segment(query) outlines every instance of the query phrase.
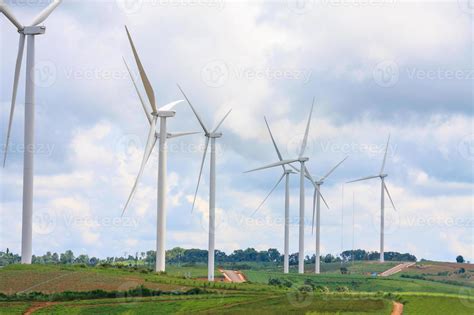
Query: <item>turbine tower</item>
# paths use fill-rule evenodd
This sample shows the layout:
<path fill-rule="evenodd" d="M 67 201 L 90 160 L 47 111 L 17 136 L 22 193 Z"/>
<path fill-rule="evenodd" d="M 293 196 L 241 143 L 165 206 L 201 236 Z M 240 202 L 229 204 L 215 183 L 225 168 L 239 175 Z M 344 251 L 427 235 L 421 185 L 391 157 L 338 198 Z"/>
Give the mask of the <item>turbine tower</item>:
<path fill-rule="evenodd" d="M 222 133 L 217 131 L 232 110 L 228 111 L 214 129 L 208 129 L 204 124 L 201 118 L 179 85 L 178 87 L 182 93 L 191 108 L 203 130 L 205 134 L 206 140 L 196 188 L 191 211 L 193 211 L 198 191 L 209 142 L 211 143 L 210 172 L 209 204 L 209 228 L 208 251 L 208 281 L 214 281 L 215 251 L 215 208 L 216 186 L 216 149 L 215 147 L 216 139 L 221 137 Z"/>
<path fill-rule="evenodd" d="M 284 240 L 284 273 L 289 273 L 289 227 L 290 221 L 289 217 L 290 193 L 289 188 L 290 178 L 290 174 L 296 174 L 296 172 L 291 169 L 287 168 L 287 165 L 292 168 L 297 170 L 293 165 L 289 164 L 285 165 L 282 165 L 283 173 L 279 179 L 270 191 L 256 209 L 252 215 L 252 216 L 262 207 L 265 202 L 285 177 L 285 217 Z M 274 138 L 267 120 L 265 116 L 264 119 L 272 141 L 274 147 L 278 157 L 280 161 L 283 161 L 283 158 Z"/>
<path fill-rule="evenodd" d="M 26 73 L 25 98 L 24 152 L 23 185 L 22 233 L 21 264 L 31 264 L 32 254 L 32 232 L 33 198 L 34 166 L 34 143 L 35 138 L 34 131 L 35 105 L 35 36 L 44 34 L 46 29 L 44 26 L 40 26 L 61 2 L 61 0 L 55 0 L 36 16 L 28 26 L 23 26 L 15 17 L 6 5 L 3 0 L 0 0 L 0 12 L 4 14 L 17 29 L 20 35 L 19 40 L 19 45 L 15 69 L 12 98 L 3 164 L 5 168 L 11 129 L 12 125 L 20 73 L 26 36 L 27 40 Z"/>
<path fill-rule="evenodd" d="M 365 177 L 355 180 L 347 182 L 352 184 L 353 182 L 362 181 L 375 178 L 381 178 L 381 212 L 380 235 L 380 262 L 384 262 L 384 219 L 385 203 L 384 205 L 385 197 L 385 192 L 386 192 L 395 211 L 396 209 L 391 196 L 387 187 L 385 183 L 385 179 L 388 175 L 384 173 L 384 169 L 386 161 L 389 143 L 390 139 L 390 135 L 389 134 L 382 165 L 379 175 Z"/>
<path fill-rule="evenodd" d="M 274 163 L 255 169 L 246 172 L 246 173 L 250 172 L 274 167 L 292 163 L 296 162 L 300 162 L 300 179 L 299 218 L 299 242 L 298 265 L 298 273 L 303 274 L 304 272 L 304 228 L 305 206 L 305 198 L 304 181 L 307 174 L 305 164 L 310 158 L 304 156 L 307 145 L 310 124 L 313 110 L 314 106 L 314 97 L 308 119 L 305 132 L 298 157 L 296 159 L 284 160 Z"/>
<path fill-rule="evenodd" d="M 335 166 L 324 176 L 318 180 L 314 180 L 307 169 L 306 171 L 310 180 L 313 184 L 315 189 L 314 188 L 313 205 L 313 213 L 312 226 L 314 229 L 315 221 L 315 213 L 316 215 L 316 245 L 315 266 L 315 273 L 318 274 L 320 273 L 320 260 L 319 258 L 321 253 L 320 250 L 320 227 L 321 223 L 320 216 L 320 200 L 322 199 L 328 209 L 330 208 L 320 192 L 321 186 L 328 177 L 334 172 L 336 168 L 340 166 L 348 157 L 346 157 Z"/>
<path fill-rule="evenodd" d="M 144 153 L 139 172 L 130 194 L 123 210 L 122 215 L 123 216 L 134 194 L 147 162 L 155 146 L 157 140 L 159 140 L 158 182 L 157 227 L 156 261 L 155 266 L 155 272 L 165 271 L 165 247 L 166 225 L 166 212 L 167 172 L 167 139 L 193 134 L 197 132 L 167 133 L 167 119 L 175 116 L 176 112 L 173 110 L 174 106 L 184 101 L 182 100 L 172 102 L 160 108 L 157 108 L 153 89 L 144 70 L 133 42 L 127 27 L 125 27 L 128 37 L 146 94 L 152 110 L 150 113 L 148 108 L 126 63 L 125 64 L 130 74 L 133 83 L 150 126 Z M 159 133 L 156 132 L 156 126 L 159 118 L 160 122 Z"/>

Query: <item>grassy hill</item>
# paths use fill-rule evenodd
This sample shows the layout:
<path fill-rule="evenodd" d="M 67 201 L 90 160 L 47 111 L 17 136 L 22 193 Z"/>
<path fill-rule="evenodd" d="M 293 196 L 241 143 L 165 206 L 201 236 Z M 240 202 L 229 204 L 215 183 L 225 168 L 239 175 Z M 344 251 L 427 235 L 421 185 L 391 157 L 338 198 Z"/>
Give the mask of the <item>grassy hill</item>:
<path fill-rule="evenodd" d="M 313 266 L 308 265 L 306 274 L 300 275 L 295 272 L 285 275 L 280 272 L 280 267 L 269 264 L 240 264 L 247 270 L 242 270 L 250 282 L 241 284 L 221 282 L 210 283 L 202 279 L 206 276 L 207 266 L 202 264 L 182 266 L 170 265 L 166 274 L 157 274 L 138 269 L 119 267 L 95 267 L 52 265 L 11 265 L 0 269 L 0 304 L 0 314 L 22 314 L 27 310 L 36 314 L 159 314 L 180 313 L 231 314 L 257 311 L 263 314 L 280 313 L 317 314 L 390 314 L 394 300 L 405 303 L 404 314 L 474 314 L 474 298 L 470 295 L 469 286 L 430 280 L 407 278 L 400 275 L 384 278 L 370 276 L 370 272 L 379 272 L 391 267 L 394 263 L 381 264 L 370 262 L 357 262 L 346 266 L 351 274 L 341 275 L 339 269 L 341 264 L 323 264 L 323 275 L 310 274 Z M 431 268 L 450 268 L 454 271 L 459 265 L 453 266 L 430 262 L 428 266 L 405 271 L 414 275 Z M 270 278 L 284 279 L 291 283 L 290 287 L 267 284 Z M 472 284 L 471 278 L 463 278 L 468 285 Z M 473 266 L 466 266 L 469 276 Z M 83 292 L 80 299 L 76 292 Z"/>

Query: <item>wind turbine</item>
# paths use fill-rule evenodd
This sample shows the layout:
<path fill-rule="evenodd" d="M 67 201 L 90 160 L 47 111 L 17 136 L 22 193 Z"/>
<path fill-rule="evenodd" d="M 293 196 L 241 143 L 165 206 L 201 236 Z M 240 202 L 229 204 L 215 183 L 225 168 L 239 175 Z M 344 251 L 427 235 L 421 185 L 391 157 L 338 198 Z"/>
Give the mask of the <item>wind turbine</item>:
<path fill-rule="evenodd" d="M 23 199 L 22 222 L 22 236 L 21 263 L 26 264 L 31 264 L 32 254 L 32 227 L 33 205 L 34 159 L 34 141 L 35 91 L 35 36 L 44 34 L 46 30 L 45 26 L 40 26 L 61 2 L 61 0 L 55 0 L 36 16 L 28 26 L 23 26 L 15 17 L 6 5 L 3 0 L 0 0 L 0 10 L 10 21 L 17 29 L 20 35 L 19 40 L 19 45 L 15 69 L 12 98 L 3 164 L 5 168 L 11 130 L 16 101 L 17 91 L 26 37 L 27 41 L 26 73 L 25 96 L 24 156 L 23 181 Z"/>
<path fill-rule="evenodd" d="M 318 180 L 314 180 L 311 176 L 309 172 L 307 171 L 308 176 L 310 180 L 313 184 L 315 189 L 314 188 L 313 205 L 313 213 L 312 226 L 314 229 L 315 221 L 315 212 L 316 214 L 316 245 L 315 268 L 315 273 L 318 274 L 320 273 L 320 223 L 321 223 L 320 218 L 320 200 L 322 199 L 328 209 L 329 207 L 325 200 L 320 191 L 321 186 L 328 177 L 334 172 L 336 168 L 340 166 L 348 157 L 346 157 L 332 168 L 328 173 Z"/>
<path fill-rule="evenodd" d="M 307 175 L 307 171 L 305 165 L 309 158 L 304 156 L 307 145 L 310 124 L 313 110 L 314 106 L 314 97 L 308 119 L 304 136 L 301 145 L 300 151 L 298 157 L 294 159 L 284 160 L 274 163 L 258 168 L 245 172 L 246 173 L 269 168 L 275 167 L 292 163 L 296 162 L 300 163 L 300 187 L 299 210 L 299 238 L 298 269 L 298 273 L 304 273 L 304 225 L 305 203 L 305 199 L 304 180 Z"/>
<path fill-rule="evenodd" d="M 178 84 L 178 87 L 187 101 L 196 117 L 204 132 L 206 139 L 204 151 L 202 159 L 196 188 L 191 211 L 193 211 L 200 182 L 209 143 L 211 143 L 210 172 L 209 204 L 209 228 L 208 251 L 208 281 L 214 281 L 215 251 L 215 207 L 216 185 L 216 150 L 215 145 L 216 139 L 221 137 L 222 133 L 217 131 L 232 110 L 229 110 L 214 129 L 208 129 L 180 86 Z"/>
<path fill-rule="evenodd" d="M 265 202 L 285 177 L 285 217 L 284 240 L 284 273 L 289 273 L 289 226 L 290 222 L 289 215 L 290 193 L 289 188 L 290 178 L 290 174 L 296 174 L 296 172 L 291 169 L 287 168 L 286 165 L 282 164 L 283 173 L 279 179 L 270 191 L 256 209 L 252 215 L 256 213 L 263 205 Z M 265 116 L 264 119 L 272 141 L 274 147 L 278 157 L 280 161 L 283 161 L 283 158 L 274 138 L 267 120 Z M 287 164 L 292 168 L 296 169 L 292 164 Z"/>
<path fill-rule="evenodd" d="M 381 178 L 381 217 L 380 240 L 380 262 L 384 262 L 384 216 L 385 206 L 384 202 L 385 197 L 384 193 L 386 192 L 395 211 L 396 209 L 391 196 L 387 187 L 385 183 L 385 179 L 388 175 L 384 173 L 384 169 L 386 161 L 389 143 L 390 139 L 390 134 L 388 138 L 384 156 L 382 166 L 379 175 L 370 176 L 351 181 L 347 183 L 351 183 L 359 181 L 362 181 L 375 178 Z"/>
<path fill-rule="evenodd" d="M 176 113 L 173 109 L 176 104 L 183 102 L 182 100 L 172 102 L 160 108 L 157 108 L 153 89 L 145 72 L 127 27 L 125 27 L 127 34 L 146 94 L 152 110 L 149 113 L 149 110 L 126 63 L 125 63 L 132 79 L 133 83 L 150 126 L 142 162 L 137 177 L 122 213 L 123 216 L 134 194 L 147 162 L 155 146 L 157 140 L 159 140 L 158 182 L 157 227 L 157 236 L 156 253 L 155 272 L 165 271 L 165 246 L 166 224 L 167 162 L 167 139 L 193 134 L 196 132 L 172 133 L 167 133 L 167 118 L 174 117 Z M 155 132 L 158 119 L 160 120 L 160 124 L 159 133 Z"/>

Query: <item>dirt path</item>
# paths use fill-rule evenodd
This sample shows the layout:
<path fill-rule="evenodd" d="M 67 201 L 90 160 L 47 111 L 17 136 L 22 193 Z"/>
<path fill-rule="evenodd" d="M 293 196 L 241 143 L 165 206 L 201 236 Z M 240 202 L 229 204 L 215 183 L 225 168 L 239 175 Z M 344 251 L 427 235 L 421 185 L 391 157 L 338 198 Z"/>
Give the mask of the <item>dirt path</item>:
<path fill-rule="evenodd" d="M 403 314 L 403 310 L 404 306 L 402 303 L 396 302 L 394 300 L 393 305 L 393 307 L 391 315 L 401 315 Z"/>
<path fill-rule="evenodd" d="M 230 282 L 240 283 L 245 282 L 245 278 L 243 276 L 239 271 L 229 270 L 221 270 L 226 280 L 227 280 Z"/>
<path fill-rule="evenodd" d="M 385 271 L 380 274 L 380 276 L 385 277 L 392 275 L 401 271 L 414 265 L 415 265 L 415 262 L 411 262 L 407 263 L 403 263 L 396 266 Z"/>
<path fill-rule="evenodd" d="M 57 304 L 57 302 L 39 302 L 32 305 L 32 306 L 25 311 L 24 315 L 30 315 L 39 310 L 43 308 L 45 308 L 55 304 Z"/>

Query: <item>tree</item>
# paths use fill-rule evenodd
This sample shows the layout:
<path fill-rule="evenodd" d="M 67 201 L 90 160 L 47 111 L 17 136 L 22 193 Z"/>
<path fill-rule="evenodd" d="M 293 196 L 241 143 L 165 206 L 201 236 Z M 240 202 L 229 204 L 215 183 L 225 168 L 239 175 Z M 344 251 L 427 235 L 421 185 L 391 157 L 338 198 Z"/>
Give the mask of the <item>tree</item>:
<path fill-rule="evenodd" d="M 67 250 L 65 253 L 61 253 L 60 256 L 60 262 L 63 264 L 72 264 L 74 261 L 74 255 L 72 251 L 71 250 Z"/>
<path fill-rule="evenodd" d="M 464 263 L 465 261 L 463 257 L 463 256 L 460 255 L 456 257 L 456 262 L 459 263 Z"/>

